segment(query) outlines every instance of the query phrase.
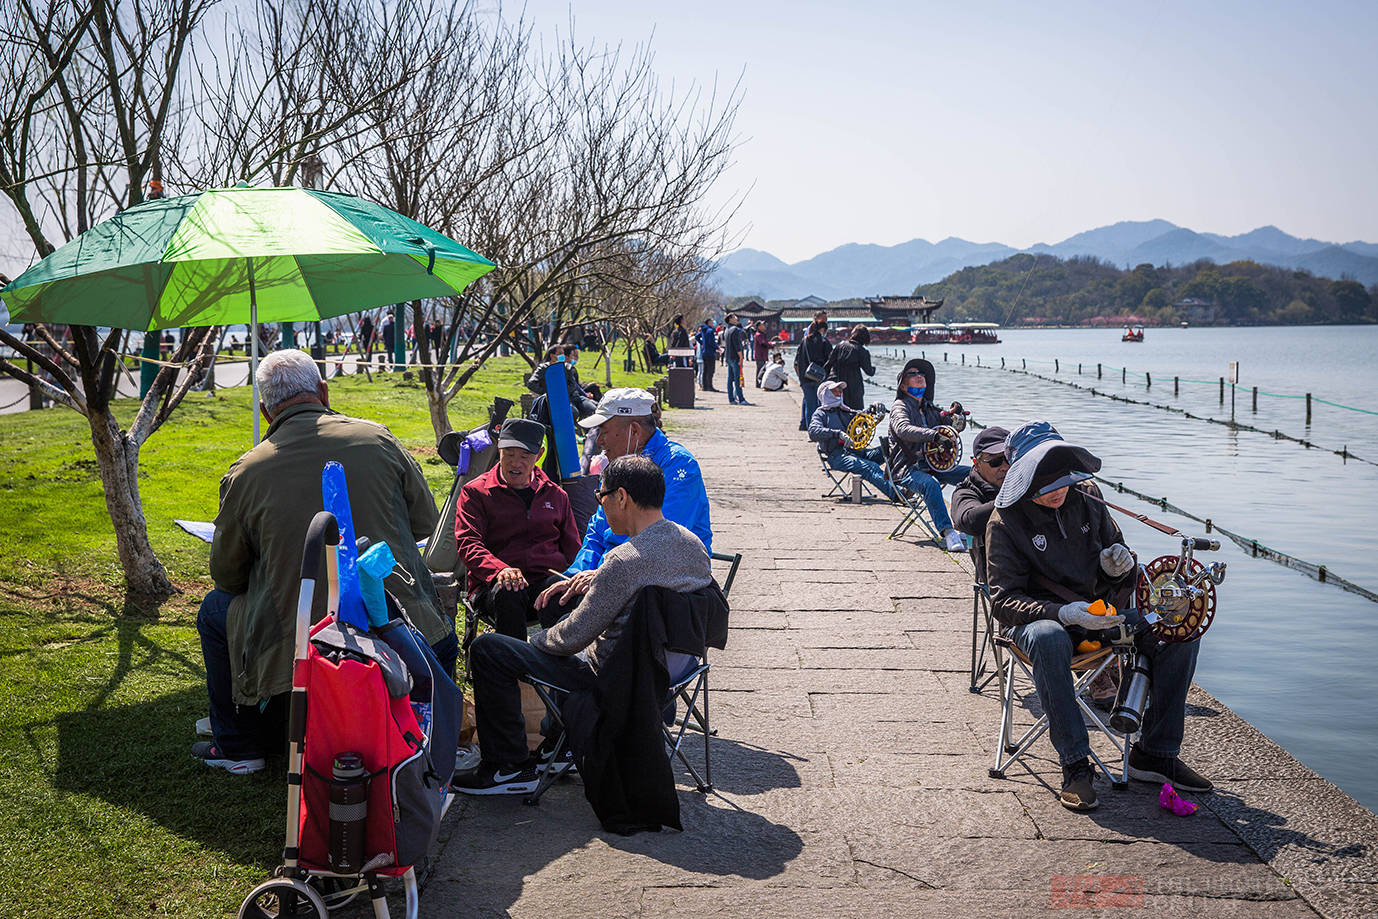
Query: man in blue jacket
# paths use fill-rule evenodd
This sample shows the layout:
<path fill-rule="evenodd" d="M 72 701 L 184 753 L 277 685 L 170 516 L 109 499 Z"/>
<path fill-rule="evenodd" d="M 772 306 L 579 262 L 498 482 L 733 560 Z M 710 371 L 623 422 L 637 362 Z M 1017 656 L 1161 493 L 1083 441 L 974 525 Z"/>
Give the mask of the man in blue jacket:
<path fill-rule="evenodd" d="M 705 319 L 695 336 L 695 340 L 699 345 L 701 364 L 701 377 L 700 381 L 701 389 L 705 391 L 716 391 L 713 384 L 713 379 L 718 352 L 717 334 L 713 326 Z"/>
<path fill-rule="evenodd" d="M 709 504 L 698 462 L 685 447 L 668 439 L 656 425 L 653 414 L 656 399 L 650 392 L 635 388 L 611 389 L 601 400 L 594 414 L 578 422 L 585 428 L 598 428 L 598 443 L 610 462 L 622 456 L 639 454 L 649 457 L 664 473 L 666 488 L 662 509 L 663 516 L 691 531 L 711 554 L 712 537 Z M 540 609 L 557 597 L 562 604 L 585 592 L 606 552 L 627 540 L 611 531 L 601 505 L 589 521 L 581 547 L 565 574 L 569 580 L 550 585 L 537 600 L 535 606 Z"/>

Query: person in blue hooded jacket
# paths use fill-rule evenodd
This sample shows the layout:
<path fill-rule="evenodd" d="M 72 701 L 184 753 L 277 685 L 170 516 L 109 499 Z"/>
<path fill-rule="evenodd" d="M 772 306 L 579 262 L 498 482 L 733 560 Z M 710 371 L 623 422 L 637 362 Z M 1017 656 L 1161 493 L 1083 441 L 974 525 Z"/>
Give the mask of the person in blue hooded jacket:
<path fill-rule="evenodd" d="M 594 414 L 578 422 L 585 428 L 598 428 L 598 444 L 610 462 L 622 456 L 639 454 L 649 457 L 664 473 L 666 488 L 662 509 L 663 516 L 691 531 L 711 554 L 712 537 L 709 503 L 698 462 L 686 447 L 668 439 L 656 425 L 653 414 L 656 399 L 649 391 L 635 388 L 611 389 L 599 403 Z M 568 579 L 549 586 L 536 600 L 535 607 L 539 610 L 556 598 L 562 603 L 586 591 L 606 552 L 627 540 L 612 531 L 601 505 L 588 522 L 580 549 L 565 574 Z"/>

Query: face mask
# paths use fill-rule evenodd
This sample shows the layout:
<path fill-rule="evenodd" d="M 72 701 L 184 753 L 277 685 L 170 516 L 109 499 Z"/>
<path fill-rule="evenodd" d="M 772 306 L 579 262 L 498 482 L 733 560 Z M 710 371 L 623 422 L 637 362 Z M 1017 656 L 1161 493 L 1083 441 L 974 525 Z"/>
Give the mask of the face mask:
<path fill-rule="evenodd" d="M 922 398 L 927 388 L 923 386 L 911 386 L 906 388 L 907 393 L 916 398 Z"/>

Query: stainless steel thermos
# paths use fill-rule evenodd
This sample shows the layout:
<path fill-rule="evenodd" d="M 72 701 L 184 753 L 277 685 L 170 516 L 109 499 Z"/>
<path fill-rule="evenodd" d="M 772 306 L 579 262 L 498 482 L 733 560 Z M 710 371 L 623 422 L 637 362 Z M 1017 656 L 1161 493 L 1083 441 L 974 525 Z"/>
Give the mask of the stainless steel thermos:
<path fill-rule="evenodd" d="M 1147 701 L 1150 682 L 1148 658 L 1140 651 L 1134 654 L 1128 675 L 1128 688 L 1123 693 L 1121 699 L 1114 709 L 1110 718 L 1110 724 L 1113 729 L 1127 736 L 1139 730 Z"/>

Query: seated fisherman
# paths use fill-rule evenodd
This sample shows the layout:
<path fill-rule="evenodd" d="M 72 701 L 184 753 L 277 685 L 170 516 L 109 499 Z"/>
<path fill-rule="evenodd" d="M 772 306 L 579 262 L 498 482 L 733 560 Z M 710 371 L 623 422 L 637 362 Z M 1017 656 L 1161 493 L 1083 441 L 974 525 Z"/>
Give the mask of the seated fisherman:
<path fill-rule="evenodd" d="M 1063 772 L 1060 800 L 1067 809 L 1085 811 L 1097 806 L 1086 726 L 1076 701 L 1070 665 L 1076 640 L 1068 629 L 1091 631 L 1113 627 L 1123 621 L 1123 616 L 1095 616 L 1088 611 L 1089 602 L 1101 599 L 1113 602 L 1115 593 L 1131 586 L 1135 562 L 1106 506 L 1086 495 L 1096 493 L 1091 474 L 1101 468 L 1101 461 L 1086 449 L 1066 443 L 1048 422 L 1028 422 L 1008 437 L 1007 452 L 1013 460 L 996 498 L 987 533 L 987 571 L 992 593 L 992 611 L 1033 665 L 1035 686 Z M 1184 731 L 1185 704 L 1199 649 L 1197 642 L 1155 643 L 1144 652 L 1151 656 L 1150 700 L 1139 739 L 1130 751 L 1128 774 L 1133 779 L 1157 783 L 1170 782 L 1178 789 L 1208 792 L 1213 785 L 1177 758 Z"/>
<path fill-rule="evenodd" d="M 623 456 L 640 454 L 649 457 L 664 473 L 666 485 L 663 513 L 666 518 L 690 530 L 710 553 L 712 536 L 708 500 L 699 465 L 691 453 L 681 445 L 668 439 L 658 427 L 653 414 L 657 402 L 652 394 L 642 389 L 624 388 L 610 390 L 599 403 L 595 413 L 579 422 L 582 427 L 598 429 L 598 445 L 610 463 Z M 535 602 L 538 610 L 555 601 L 566 603 L 587 591 L 595 570 L 609 549 L 626 541 L 626 537 L 612 530 L 601 503 L 587 524 L 581 548 L 565 573 L 569 580 L 549 586 Z"/>
<path fill-rule="evenodd" d="M 528 750 L 518 682 L 527 674 L 570 690 L 589 688 L 625 628 L 633 600 L 644 587 L 657 586 L 687 593 L 707 586 L 712 581 L 708 554 L 698 536 L 661 515 L 667 482 L 659 466 L 646 456 L 624 455 L 613 461 L 604 472 L 598 501 L 610 529 L 623 540 L 608 550 L 576 608 L 548 630 L 534 634 L 529 643 L 496 632 L 477 636 L 470 651 L 481 762 L 474 774 L 454 779 L 453 789 L 470 795 L 524 794 L 534 790 L 538 782 L 537 763 Z"/>
<path fill-rule="evenodd" d="M 769 391 L 777 391 L 787 388 L 789 378 L 783 356 L 778 352 L 776 352 L 771 363 L 766 368 L 761 379 L 761 387 Z"/>
<path fill-rule="evenodd" d="M 669 366 L 670 361 L 670 355 L 659 352 L 652 336 L 648 335 L 643 336 L 643 350 L 646 363 L 648 368 L 652 369 Z"/>
<path fill-rule="evenodd" d="M 456 517 L 456 547 L 467 573 L 467 593 L 475 609 L 494 622 L 497 632 L 525 640 L 527 623 L 537 618 L 534 603 L 544 586 L 563 579 L 555 573 L 568 566 L 580 544 L 568 495 L 536 466 L 546 432 L 543 425 L 530 419 L 512 418 L 504 421 L 498 437 L 499 463 L 461 488 Z"/>
<path fill-rule="evenodd" d="M 872 448 L 856 447 L 845 432 L 856 413 L 843 402 L 843 392 L 848 384 L 844 382 L 828 381 L 820 383 L 817 390 L 820 406 L 813 414 L 808 431 L 810 440 L 819 443 L 831 468 L 859 475 L 892 500 L 895 495 L 882 467 L 883 457 L 880 446 Z"/>
<path fill-rule="evenodd" d="M 985 540 L 988 521 L 995 506 L 995 499 L 1008 471 L 1008 464 L 1005 452 L 1005 441 L 1010 432 L 1001 427 L 989 426 L 977 434 L 972 443 L 972 467 L 968 477 L 954 488 L 951 500 L 951 515 L 956 529 L 974 539 L 971 553 L 975 567 L 975 579 L 983 584 L 986 580 Z"/>
<path fill-rule="evenodd" d="M 954 528 L 942 497 L 942 484 L 959 484 L 970 472 L 970 466 L 958 465 L 943 472 L 933 471 L 921 448 L 938 437 L 937 427 L 947 424 L 944 414 L 933 402 L 935 372 L 932 364 L 924 359 L 910 359 L 899 373 L 896 396 L 889 417 L 892 475 L 895 482 L 922 496 L 933 523 L 949 552 L 965 552 L 965 543 Z"/>
<path fill-rule="evenodd" d="M 192 753 L 210 765 L 241 775 L 264 768 L 264 754 L 284 746 L 285 697 L 291 690 L 296 612 L 303 541 L 312 517 L 322 509 L 321 469 L 332 459 L 346 467 L 355 534 L 389 545 L 406 575 L 388 577 L 387 586 L 431 644 L 444 669 L 453 674 L 459 646 L 450 620 L 444 615 L 429 572 L 415 544 L 433 531 L 439 512 L 418 463 L 384 426 L 330 411 L 328 389 L 311 357 L 299 350 L 281 350 L 264 357 L 257 370 L 262 412 L 269 425 L 264 441 L 237 459 L 222 479 L 209 565 L 216 586 L 204 599 L 197 617 L 210 705 L 209 730 L 214 740 L 195 743 Z M 318 590 L 312 621 L 325 615 L 326 591 Z"/>

